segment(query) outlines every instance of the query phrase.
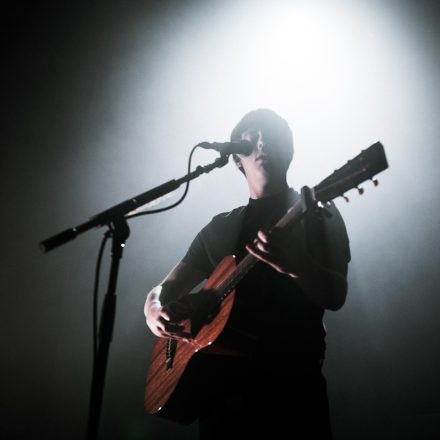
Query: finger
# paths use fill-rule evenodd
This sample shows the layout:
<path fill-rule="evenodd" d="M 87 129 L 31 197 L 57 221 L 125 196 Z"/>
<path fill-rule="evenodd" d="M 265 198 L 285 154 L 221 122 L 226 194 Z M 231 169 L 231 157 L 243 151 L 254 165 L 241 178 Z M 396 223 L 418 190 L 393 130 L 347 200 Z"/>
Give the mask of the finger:
<path fill-rule="evenodd" d="M 157 336 L 162 338 L 166 338 L 169 337 L 164 331 L 158 328 L 157 328 L 152 332 Z"/>
<path fill-rule="evenodd" d="M 257 234 L 259 239 L 264 242 L 278 246 L 282 247 L 287 246 L 291 238 L 290 232 L 285 229 L 275 227 L 270 234 L 264 231 L 259 231 Z"/>
<path fill-rule="evenodd" d="M 168 313 L 163 310 L 160 312 L 160 316 L 165 319 L 165 320 L 170 321 L 170 317 Z"/>
<path fill-rule="evenodd" d="M 278 264 L 273 260 L 273 258 L 272 254 L 266 253 L 250 245 L 247 245 L 246 248 L 252 255 L 264 262 L 274 267 Z"/>
<path fill-rule="evenodd" d="M 257 233 L 257 237 L 264 243 L 268 243 L 269 239 L 269 235 L 264 231 L 263 230 L 259 230 Z"/>
<path fill-rule="evenodd" d="M 271 253 L 267 254 L 263 253 L 254 247 L 250 246 L 248 246 L 248 251 L 257 258 L 269 265 L 277 271 L 281 273 L 286 273 L 283 267 L 282 260 L 283 262 L 282 255 Z"/>
<path fill-rule="evenodd" d="M 279 228 L 274 228 L 270 234 L 262 229 L 257 232 L 257 239 L 262 242 L 269 245 L 275 245 L 280 247 L 286 245 L 287 238 L 286 231 Z"/>
<path fill-rule="evenodd" d="M 166 326 L 167 325 L 171 325 L 176 324 L 176 322 L 172 322 L 168 314 L 168 319 L 159 315 L 158 320 Z"/>
<path fill-rule="evenodd" d="M 264 253 L 270 253 L 270 246 L 266 243 L 262 242 L 258 240 L 257 239 L 254 243 L 254 247 L 258 249 Z"/>
<path fill-rule="evenodd" d="M 165 332 L 165 328 L 163 324 L 160 323 L 156 325 L 156 330 L 159 332 Z"/>
<path fill-rule="evenodd" d="M 271 242 L 269 242 L 266 235 L 261 234 L 261 236 L 264 239 L 260 239 L 260 231 L 259 230 L 258 237 L 254 239 L 252 244 L 251 245 L 255 250 L 255 248 L 265 253 L 271 253 L 272 251 L 273 246 Z"/>
<path fill-rule="evenodd" d="M 279 243 L 273 242 L 271 238 L 270 237 L 268 242 L 264 242 L 258 239 L 254 239 L 253 247 L 267 254 L 270 254 L 277 258 L 282 256 L 285 252 L 285 243 L 283 242 Z"/>

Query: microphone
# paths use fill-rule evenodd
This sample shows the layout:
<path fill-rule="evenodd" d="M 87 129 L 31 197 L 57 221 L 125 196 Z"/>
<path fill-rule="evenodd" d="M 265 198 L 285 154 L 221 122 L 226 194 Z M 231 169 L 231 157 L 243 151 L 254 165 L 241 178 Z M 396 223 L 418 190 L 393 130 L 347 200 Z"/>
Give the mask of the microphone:
<path fill-rule="evenodd" d="M 245 140 L 240 141 L 226 142 L 203 142 L 198 144 L 199 147 L 206 149 L 213 149 L 219 152 L 223 155 L 227 155 L 236 153 L 237 154 L 242 154 L 246 156 L 250 155 L 254 148 L 253 144 L 249 141 Z"/>

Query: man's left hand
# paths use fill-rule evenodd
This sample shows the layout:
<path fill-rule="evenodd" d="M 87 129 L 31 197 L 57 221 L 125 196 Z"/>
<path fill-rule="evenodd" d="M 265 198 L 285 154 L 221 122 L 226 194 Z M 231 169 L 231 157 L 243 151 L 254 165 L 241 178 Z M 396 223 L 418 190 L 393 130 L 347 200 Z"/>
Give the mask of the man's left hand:
<path fill-rule="evenodd" d="M 276 270 L 281 273 L 288 275 L 293 278 L 299 278 L 302 274 L 305 260 L 309 258 L 304 249 L 304 242 L 301 236 L 297 233 L 290 229 L 284 229 L 275 227 L 270 234 L 262 230 L 258 230 L 257 237 L 252 244 L 246 245 L 247 251 L 260 260 L 268 264 Z"/>

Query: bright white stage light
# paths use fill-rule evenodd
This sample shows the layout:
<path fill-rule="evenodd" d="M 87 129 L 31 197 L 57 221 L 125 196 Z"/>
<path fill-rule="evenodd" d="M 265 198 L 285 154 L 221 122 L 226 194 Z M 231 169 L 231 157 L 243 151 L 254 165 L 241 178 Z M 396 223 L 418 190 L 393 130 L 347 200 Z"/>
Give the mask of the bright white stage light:
<path fill-rule="evenodd" d="M 377 140 L 383 141 L 392 165 L 394 151 L 402 158 L 401 152 L 410 147 L 407 127 L 415 123 L 412 108 L 430 108 L 426 103 L 431 96 L 420 94 L 419 78 L 425 75 L 426 67 L 416 49 L 416 41 L 403 25 L 397 9 L 374 2 L 345 2 L 336 0 L 331 2 L 320 1 L 220 2 L 215 4 L 201 3 L 197 9 L 188 6 L 188 11 L 169 23 L 152 51 L 146 55 L 144 68 L 139 63 L 140 44 L 133 75 L 140 76 L 141 82 L 134 81 L 130 98 L 124 87 L 125 105 L 120 109 L 140 127 L 136 131 L 141 134 L 146 118 L 149 122 L 145 137 L 149 158 L 136 163 L 145 170 L 145 163 L 154 164 L 152 170 L 161 169 L 157 182 L 184 174 L 187 156 L 192 146 L 202 141 L 226 141 L 234 124 L 248 111 L 262 107 L 271 108 L 288 120 L 294 133 L 295 157 L 288 176 L 289 182 L 298 188 L 305 184 L 313 185 Z M 242 177 L 232 165 L 202 178 L 204 184 L 192 186 L 193 198 L 202 197 L 194 192 L 221 188 L 212 202 L 216 212 L 222 196 L 232 204 L 247 199 L 247 189 Z M 207 163 L 215 157 L 213 152 L 202 151 L 196 155 L 196 162 Z M 147 80 L 139 73 L 144 70 L 150 72 Z"/>

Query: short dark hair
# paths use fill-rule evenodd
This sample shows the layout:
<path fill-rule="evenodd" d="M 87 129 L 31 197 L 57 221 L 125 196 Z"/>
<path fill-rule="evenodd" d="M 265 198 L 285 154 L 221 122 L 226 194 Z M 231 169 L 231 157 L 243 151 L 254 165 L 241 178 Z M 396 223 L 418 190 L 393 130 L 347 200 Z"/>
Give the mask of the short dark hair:
<path fill-rule="evenodd" d="M 247 130 L 254 128 L 265 129 L 278 135 L 282 144 L 283 149 L 283 154 L 285 154 L 286 163 L 289 165 L 293 158 L 294 151 L 292 130 L 290 128 L 286 120 L 273 111 L 269 109 L 260 108 L 246 113 L 234 128 L 231 133 L 230 140 L 234 142 L 241 140 L 241 135 Z"/>

